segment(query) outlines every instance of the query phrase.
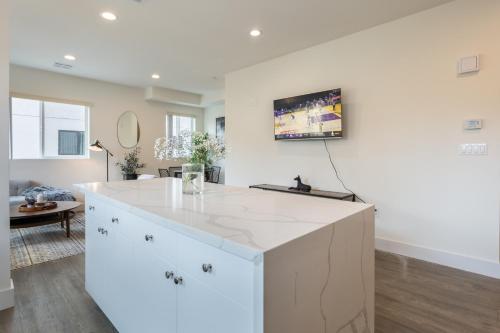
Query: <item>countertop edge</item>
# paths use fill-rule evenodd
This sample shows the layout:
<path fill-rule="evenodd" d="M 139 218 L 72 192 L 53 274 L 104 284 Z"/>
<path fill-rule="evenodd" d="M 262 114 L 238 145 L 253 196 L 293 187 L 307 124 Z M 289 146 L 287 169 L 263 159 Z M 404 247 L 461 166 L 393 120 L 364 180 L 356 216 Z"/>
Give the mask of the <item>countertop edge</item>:
<path fill-rule="evenodd" d="M 101 194 L 90 190 L 85 189 L 83 184 L 74 184 L 73 186 L 83 193 L 96 196 L 125 211 L 138 216 L 154 223 L 159 226 L 167 228 L 181 234 L 217 248 L 224 251 L 238 256 L 249 261 L 260 262 L 265 250 L 259 251 L 237 243 L 219 236 L 173 221 L 167 218 L 140 208 L 135 207 L 106 195 Z"/>
<path fill-rule="evenodd" d="M 81 193 L 88 194 L 101 198 L 112 205 L 125 211 L 138 216 L 154 223 L 159 226 L 164 227 L 196 240 L 212 246 L 224 251 L 253 262 L 258 263 L 262 261 L 265 253 L 273 250 L 293 240 L 265 249 L 260 250 L 252 248 L 225 238 L 172 220 L 141 208 L 135 207 L 129 204 L 116 199 L 111 196 L 92 191 L 87 188 L 88 184 L 76 184 L 72 185 Z M 370 209 L 374 209 L 374 204 L 364 203 L 360 203 L 360 210 L 347 215 L 339 221 L 344 219 L 359 213 L 363 213 Z M 318 229 L 316 231 L 335 223 L 338 221 L 332 221 Z M 286 193 L 279 193 L 285 196 Z M 254 189 L 256 192 L 260 189 Z M 324 199 L 327 200 L 335 200 L 333 199 Z"/>

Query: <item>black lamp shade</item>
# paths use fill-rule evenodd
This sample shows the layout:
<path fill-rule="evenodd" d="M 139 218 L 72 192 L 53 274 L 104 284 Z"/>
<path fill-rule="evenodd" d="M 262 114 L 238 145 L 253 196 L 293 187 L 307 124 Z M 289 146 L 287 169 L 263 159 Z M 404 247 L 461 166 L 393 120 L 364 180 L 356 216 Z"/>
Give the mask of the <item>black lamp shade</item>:
<path fill-rule="evenodd" d="M 113 154 L 107 149 L 103 146 L 99 140 L 95 140 L 95 141 L 93 144 L 89 145 L 88 149 L 92 151 L 98 151 L 96 152 L 105 151 L 106 153 L 106 180 L 109 181 L 109 156 L 113 156 Z"/>
<path fill-rule="evenodd" d="M 94 143 L 89 146 L 89 150 L 94 151 L 103 151 L 103 147 L 99 140 L 96 140 Z"/>

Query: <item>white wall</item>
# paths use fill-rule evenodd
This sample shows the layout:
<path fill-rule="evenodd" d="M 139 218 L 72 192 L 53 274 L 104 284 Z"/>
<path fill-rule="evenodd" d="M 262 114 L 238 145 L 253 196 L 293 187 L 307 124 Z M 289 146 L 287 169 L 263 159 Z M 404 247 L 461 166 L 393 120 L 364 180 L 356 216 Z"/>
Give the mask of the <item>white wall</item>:
<path fill-rule="evenodd" d="M 155 161 L 153 154 L 154 139 L 165 135 L 165 117 L 167 113 L 187 114 L 196 116 L 198 129 L 203 129 L 203 109 L 153 102 L 144 101 L 144 89 L 119 85 L 93 80 L 12 65 L 11 69 L 10 88 L 11 92 L 73 101 L 81 101 L 92 104 L 90 111 L 90 140 L 99 139 L 116 156 L 110 160 L 110 180 L 121 180 L 120 170 L 113 163 L 123 159 L 123 155 L 126 150 L 121 147 L 117 139 L 117 122 L 120 115 L 126 111 L 132 111 L 137 114 L 141 130 L 141 135 L 139 145 L 142 149 L 142 160 L 148 165 L 140 173 L 158 174 L 157 168 L 180 164 L 179 162 Z M 104 181 L 106 176 L 105 154 L 100 152 L 90 152 L 90 159 L 82 160 L 11 160 L 11 179 L 31 179 L 45 184 L 70 188 L 72 184 L 81 182 Z"/>
<path fill-rule="evenodd" d="M 349 36 L 231 73 L 226 76 L 226 140 L 231 149 L 226 160 L 226 183 L 245 186 L 259 183 L 292 184 L 291 179 L 298 174 L 315 188 L 343 191 L 331 170 L 322 141 L 292 142 L 276 142 L 273 138 L 273 99 L 342 87 L 346 131 L 346 139 L 327 142 L 338 168 L 346 183 L 360 196 L 375 204 L 380 213 L 376 224 L 379 244 L 388 239 L 392 250 L 460 267 L 447 259 L 454 258 L 463 263 L 462 268 L 500 277 L 499 261 L 500 121 L 500 45 L 497 40 L 500 29 L 500 2 L 493 0 L 461 0 Z M 457 77 L 456 64 L 459 57 L 481 53 L 482 69 L 480 73 Z M 489 156 L 460 156 L 457 151 L 460 143 L 488 143 Z M 471 117 L 484 118 L 484 128 L 476 132 L 462 131 L 462 121 Z M 479 259 L 479 269 L 470 267 Z"/>
<path fill-rule="evenodd" d="M 223 102 L 218 102 L 207 107 L 204 112 L 204 118 L 205 132 L 212 136 L 216 137 L 216 118 L 223 117 L 225 116 L 225 106 Z M 219 183 L 224 184 L 225 182 L 225 160 L 221 160 L 215 163 L 216 165 L 221 166 L 221 173 Z"/>
<path fill-rule="evenodd" d="M 6 162 L 8 159 L 8 143 L 9 138 L 8 133 L 9 115 L 8 102 L 9 80 L 9 55 L 8 32 L 8 1 L 0 1 L 0 159 L 2 162 L 0 165 L 0 310 L 13 306 L 14 302 L 13 295 L 13 291 L 10 276 L 10 248 L 9 237 L 10 233 L 9 228 L 8 197 L 8 184 L 9 166 Z"/>

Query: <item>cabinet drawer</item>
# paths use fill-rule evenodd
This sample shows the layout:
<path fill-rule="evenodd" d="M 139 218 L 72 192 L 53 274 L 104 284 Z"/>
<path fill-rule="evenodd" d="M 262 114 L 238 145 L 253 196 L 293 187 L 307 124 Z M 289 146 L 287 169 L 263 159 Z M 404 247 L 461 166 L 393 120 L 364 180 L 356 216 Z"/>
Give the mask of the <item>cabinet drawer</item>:
<path fill-rule="evenodd" d="M 134 240 L 143 244 L 140 244 L 160 258 L 174 265 L 176 265 L 178 261 L 177 240 L 178 234 L 169 229 L 156 224 L 141 218 L 137 218 L 137 223 L 133 223 L 136 230 L 134 233 Z"/>
<path fill-rule="evenodd" d="M 86 219 L 92 222 L 99 221 L 95 223 L 102 223 L 106 222 L 106 216 L 108 215 L 107 211 L 109 206 L 96 198 L 92 196 L 86 195 L 86 205 L 85 209 Z"/>
<path fill-rule="evenodd" d="M 113 231 L 122 235 L 129 239 L 133 237 L 134 232 L 136 232 L 134 225 L 138 218 L 122 209 L 114 206 L 107 206 L 107 210 L 102 215 L 102 219 Z"/>
<path fill-rule="evenodd" d="M 86 217 L 89 222 L 107 229 L 124 234 L 126 237 L 125 230 L 128 230 L 127 225 L 133 222 L 132 215 L 120 208 L 113 206 L 94 197 L 86 197 L 87 204 L 86 207 Z"/>
<path fill-rule="evenodd" d="M 113 230 L 121 234 L 127 239 L 137 245 L 148 250 L 153 254 L 172 264 L 176 264 L 177 256 L 176 254 L 177 250 L 177 234 L 169 229 L 156 224 L 145 219 L 114 207 L 110 207 L 109 212 L 112 216 L 108 218 L 112 225 Z"/>
<path fill-rule="evenodd" d="M 253 294 L 254 276 L 254 263 L 193 239 L 182 235 L 178 235 L 178 267 L 190 274 L 201 282 L 208 285 L 235 302 L 248 309 L 251 307 Z"/>
<path fill-rule="evenodd" d="M 113 206 L 107 203 L 103 203 L 93 197 L 87 197 L 86 211 L 89 221 L 96 221 L 94 224 L 107 228 L 120 234 L 132 242 L 137 243 L 148 248 L 161 258 L 173 264 L 176 263 L 177 255 L 176 257 L 177 246 L 176 233 L 167 228 L 163 227 L 132 214 L 118 207 Z"/>

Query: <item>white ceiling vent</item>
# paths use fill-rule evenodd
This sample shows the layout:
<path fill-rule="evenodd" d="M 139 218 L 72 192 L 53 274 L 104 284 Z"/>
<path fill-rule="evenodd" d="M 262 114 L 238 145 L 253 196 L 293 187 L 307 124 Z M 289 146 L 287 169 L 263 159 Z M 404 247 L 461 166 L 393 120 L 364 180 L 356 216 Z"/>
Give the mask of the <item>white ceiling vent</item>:
<path fill-rule="evenodd" d="M 61 63 L 57 62 L 55 62 L 54 65 L 54 67 L 63 69 L 68 70 L 73 68 L 73 66 L 71 65 Z"/>

